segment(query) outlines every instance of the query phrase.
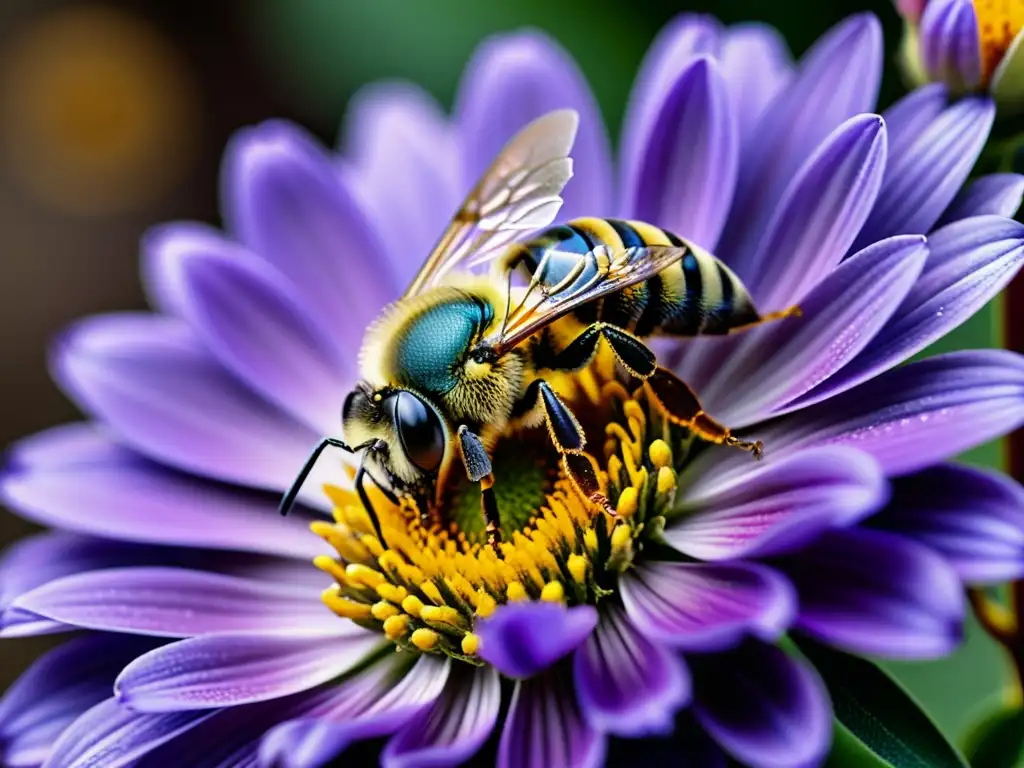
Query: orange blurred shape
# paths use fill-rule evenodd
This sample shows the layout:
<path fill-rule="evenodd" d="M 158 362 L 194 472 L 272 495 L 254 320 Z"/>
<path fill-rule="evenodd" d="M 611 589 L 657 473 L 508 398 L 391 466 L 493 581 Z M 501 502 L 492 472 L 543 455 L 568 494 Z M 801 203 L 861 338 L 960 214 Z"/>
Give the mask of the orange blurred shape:
<path fill-rule="evenodd" d="M 199 97 L 180 54 L 154 27 L 142 20 L 107 7 L 80 7 L 47 13 L 18 32 L 0 61 L 0 130 L 4 160 L 10 171 L 39 199 L 73 214 L 106 215 L 125 212 L 151 201 L 179 182 L 195 159 L 199 142 Z"/>

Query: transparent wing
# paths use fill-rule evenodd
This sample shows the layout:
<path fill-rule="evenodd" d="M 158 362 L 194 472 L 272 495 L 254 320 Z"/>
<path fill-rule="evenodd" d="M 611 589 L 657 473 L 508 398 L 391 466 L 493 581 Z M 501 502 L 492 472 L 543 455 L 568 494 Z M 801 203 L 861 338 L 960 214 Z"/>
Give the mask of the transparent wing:
<path fill-rule="evenodd" d="M 548 113 L 529 124 L 511 139 L 471 191 L 406 292 L 406 296 L 414 295 L 434 285 L 453 267 L 472 256 L 473 264 L 480 264 L 496 256 L 500 249 L 523 233 L 545 227 L 553 221 L 562 204 L 561 191 L 572 176 L 572 159 L 568 156 L 574 142 L 578 123 L 578 114 L 573 110 L 566 109 Z"/>
<path fill-rule="evenodd" d="M 601 246 L 583 255 L 570 254 L 577 257 L 576 265 L 554 286 L 542 286 L 544 265 L 542 260 L 524 294 L 515 306 L 510 309 L 503 327 L 495 334 L 483 340 L 483 344 L 492 347 L 499 357 L 562 316 L 589 302 L 645 281 L 692 252 L 690 247 L 662 246 L 645 246 L 628 248 L 614 253 L 606 246 Z M 563 252 L 551 252 L 552 256 L 561 259 L 569 255 Z"/>

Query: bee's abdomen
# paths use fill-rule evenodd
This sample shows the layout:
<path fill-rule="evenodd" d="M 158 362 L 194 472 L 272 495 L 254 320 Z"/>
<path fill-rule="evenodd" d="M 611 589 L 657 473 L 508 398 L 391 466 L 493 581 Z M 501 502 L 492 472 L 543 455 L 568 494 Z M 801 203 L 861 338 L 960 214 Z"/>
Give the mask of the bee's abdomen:
<path fill-rule="evenodd" d="M 737 276 L 716 258 L 703 250 L 690 248 L 684 257 L 647 281 L 610 295 L 577 311 L 576 315 L 583 322 L 603 321 L 628 330 L 642 337 L 658 333 L 681 336 L 727 333 L 731 329 L 757 321 L 759 317 L 749 294 Z M 542 282 L 551 287 L 566 277 L 582 255 L 603 244 L 614 253 L 633 247 L 664 245 L 687 248 L 686 244 L 674 234 L 644 222 L 597 218 L 580 218 L 550 229 L 520 247 L 513 262 L 524 265 L 532 275 L 547 254 Z M 592 266 L 576 279 L 579 284 L 594 276 Z"/>

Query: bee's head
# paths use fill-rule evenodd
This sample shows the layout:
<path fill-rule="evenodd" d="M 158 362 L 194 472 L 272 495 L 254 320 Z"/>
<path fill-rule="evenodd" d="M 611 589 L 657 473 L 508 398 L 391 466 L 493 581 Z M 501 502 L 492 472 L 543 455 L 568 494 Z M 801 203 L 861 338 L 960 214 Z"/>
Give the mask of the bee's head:
<path fill-rule="evenodd" d="M 442 418 L 434 405 L 411 390 L 391 387 L 375 391 L 367 385 L 361 384 L 347 396 L 342 414 L 345 437 L 355 444 L 374 439 L 385 441 L 388 448 L 385 455 L 377 454 L 377 460 L 388 474 L 387 480 L 393 485 L 396 479 L 403 485 L 410 486 L 418 484 L 438 471 L 444 459 L 447 442 L 447 432 Z"/>

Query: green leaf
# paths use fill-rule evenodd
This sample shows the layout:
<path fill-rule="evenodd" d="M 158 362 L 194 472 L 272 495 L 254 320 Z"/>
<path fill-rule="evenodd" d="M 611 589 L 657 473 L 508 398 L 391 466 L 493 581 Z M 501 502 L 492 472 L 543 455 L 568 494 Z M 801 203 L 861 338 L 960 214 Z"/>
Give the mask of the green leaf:
<path fill-rule="evenodd" d="M 994 711 L 976 723 L 967 737 L 965 751 L 972 768 L 1015 768 L 1024 764 L 1024 711 L 1018 707 L 1008 707 Z"/>
<path fill-rule="evenodd" d="M 828 765 L 833 768 L 966 768 L 967 762 L 945 738 L 934 723 L 907 691 L 887 673 L 870 661 L 838 651 L 806 638 L 799 638 L 796 642 L 797 647 L 819 672 L 829 692 L 833 704 L 836 720 L 834 749 Z"/>

